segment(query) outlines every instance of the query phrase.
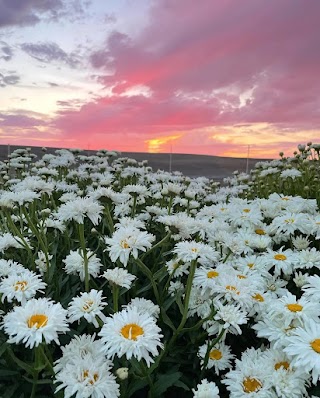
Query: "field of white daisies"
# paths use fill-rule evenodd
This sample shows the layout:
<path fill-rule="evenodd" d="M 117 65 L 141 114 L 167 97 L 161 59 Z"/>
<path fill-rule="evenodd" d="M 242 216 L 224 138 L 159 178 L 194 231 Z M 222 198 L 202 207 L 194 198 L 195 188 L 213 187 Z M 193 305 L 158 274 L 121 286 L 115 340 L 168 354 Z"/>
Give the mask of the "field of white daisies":
<path fill-rule="evenodd" d="M 116 397 L 277 398 L 314 398 L 320 396 L 320 174 L 319 145 L 310 143 L 299 147 L 292 157 L 257 164 L 249 175 L 236 172 L 221 185 L 204 177 L 192 179 L 177 173 L 153 171 L 147 165 L 105 150 L 86 156 L 80 150 L 60 150 L 37 159 L 29 149 L 16 150 L 0 167 L 0 398 L 112 398 Z"/>

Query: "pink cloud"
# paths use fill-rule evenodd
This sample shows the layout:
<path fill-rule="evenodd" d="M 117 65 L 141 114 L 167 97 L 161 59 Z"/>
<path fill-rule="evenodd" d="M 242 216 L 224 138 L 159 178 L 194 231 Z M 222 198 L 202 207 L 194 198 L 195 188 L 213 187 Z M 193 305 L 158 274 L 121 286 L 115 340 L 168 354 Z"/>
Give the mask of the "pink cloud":
<path fill-rule="evenodd" d="M 320 2 L 316 0 L 268 0 L 228 0 L 216 2 L 205 0 L 198 4 L 191 0 L 160 0 L 153 3 L 149 17 L 150 23 L 135 39 L 115 31 L 107 40 L 104 47 L 92 53 L 90 58 L 93 67 L 98 68 L 106 75 L 99 79 L 108 87 L 112 87 L 113 96 L 100 98 L 85 105 L 79 110 L 62 110 L 56 120 L 54 125 L 70 138 L 96 136 L 99 142 L 123 142 L 124 137 L 134 137 L 135 146 L 140 141 L 142 151 L 144 141 L 153 137 L 170 135 L 176 131 L 185 132 L 198 128 L 245 123 L 271 123 L 280 134 L 290 128 L 292 142 L 297 131 L 320 128 L 319 96 L 320 86 L 318 75 L 320 68 L 320 54 L 317 50 L 320 37 L 318 18 L 320 11 Z M 151 96 L 138 95 L 129 97 L 123 95 L 126 91 L 140 85 L 150 88 Z M 240 108 L 241 94 L 251 89 L 251 95 Z M 199 143 L 194 145 L 194 151 L 201 151 Z"/>

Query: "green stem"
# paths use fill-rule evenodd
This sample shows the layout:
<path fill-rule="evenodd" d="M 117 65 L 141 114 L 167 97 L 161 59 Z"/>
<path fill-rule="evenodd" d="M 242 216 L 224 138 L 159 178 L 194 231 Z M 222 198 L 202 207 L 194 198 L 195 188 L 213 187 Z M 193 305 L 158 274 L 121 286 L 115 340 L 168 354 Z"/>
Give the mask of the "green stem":
<path fill-rule="evenodd" d="M 105 206 L 105 210 L 104 212 L 106 216 L 107 219 L 110 232 L 111 233 L 115 232 L 114 231 L 114 225 L 113 220 L 111 216 L 110 210 L 108 205 Z"/>
<path fill-rule="evenodd" d="M 200 379 L 203 378 L 204 374 L 205 369 L 206 370 L 209 359 L 209 356 L 212 349 L 221 339 L 223 336 L 225 332 L 225 329 L 222 329 L 220 333 L 217 337 L 217 338 L 212 341 L 210 345 L 209 343 L 208 345 L 202 369 Z"/>
<path fill-rule="evenodd" d="M 88 292 L 89 292 L 89 279 L 90 279 L 88 267 L 88 261 L 86 245 L 84 231 L 84 224 L 78 224 L 79 235 L 80 243 L 83 255 L 84 264 L 85 280 L 85 291 Z"/>
<path fill-rule="evenodd" d="M 113 296 L 113 305 L 114 313 L 118 312 L 119 304 L 118 305 L 119 293 L 119 286 L 117 284 L 113 284 L 112 290 Z"/>
<path fill-rule="evenodd" d="M 191 297 L 192 284 L 197 264 L 197 263 L 196 259 L 191 262 L 190 271 L 188 277 L 184 302 L 182 318 L 180 323 L 168 344 L 165 350 L 167 354 L 173 345 L 176 340 L 178 336 L 181 332 L 187 320 L 188 313 L 189 307 L 190 295 Z"/>
<path fill-rule="evenodd" d="M 134 194 L 134 196 L 133 205 L 131 211 L 131 217 L 134 218 L 136 211 L 137 195 L 138 194 Z"/>
<path fill-rule="evenodd" d="M 158 242 L 153 246 L 145 253 L 140 257 L 143 259 L 153 251 L 157 248 L 161 246 L 166 240 L 170 238 L 171 234 L 171 232 L 169 231 L 162 240 Z"/>
<path fill-rule="evenodd" d="M 160 304 L 160 297 L 158 289 L 156 284 L 153 278 L 153 275 L 149 268 L 138 258 L 137 257 L 136 262 L 137 264 L 150 281 L 153 288 L 153 289 L 157 303 L 158 304 Z"/>

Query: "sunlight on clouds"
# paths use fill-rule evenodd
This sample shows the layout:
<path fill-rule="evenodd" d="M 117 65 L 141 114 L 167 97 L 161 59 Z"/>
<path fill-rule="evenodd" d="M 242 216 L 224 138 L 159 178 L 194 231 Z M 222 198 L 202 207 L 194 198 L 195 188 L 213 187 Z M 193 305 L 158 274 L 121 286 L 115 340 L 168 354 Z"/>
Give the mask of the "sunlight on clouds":
<path fill-rule="evenodd" d="M 143 96 L 148 98 L 152 96 L 152 91 L 148 86 L 140 84 L 141 85 L 136 85 L 131 87 L 121 94 L 119 95 L 122 96 L 128 97 L 137 96 Z"/>
<path fill-rule="evenodd" d="M 182 134 L 176 134 L 178 135 L 173 135 L 165 137 L 155 138 L 148 140 L 143 141 L 147 144 L 147 152 L 152 153 L 156 153 L 160 151 L 162 149 L 164 145 L 172 141 L 174 141 L 182 137 Z"/>

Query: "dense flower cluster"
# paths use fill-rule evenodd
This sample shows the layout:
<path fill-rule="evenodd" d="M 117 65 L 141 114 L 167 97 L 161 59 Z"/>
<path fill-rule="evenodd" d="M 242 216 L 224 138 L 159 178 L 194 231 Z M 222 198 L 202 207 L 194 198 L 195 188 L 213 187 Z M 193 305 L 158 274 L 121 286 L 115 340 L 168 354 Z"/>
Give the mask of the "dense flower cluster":
<path fill-rule="evenodd" d="M 1 185 L 0 268 L 1 362 L 0 395 L 32 396 L 94 398 L 133 397 L 141 396 L 160 397 L 173 396 L 225 398 L 312 398 L 320 388 L 320 218 L 318 196 L 312 193 L 320 146 L 301 147 L 294 158 L 258 164 L 250 176 L 236 173 L 222 187 L 206 178 L 191 179 L 178 173 L 154 172 L 145 163 L 121 157 L 115 152 L 102 151 L 86 157 L 80 150 L 59 150 L 36 161 L 27 149 L 14 152 L 8 161 L 0 164 Z M 297 189 L 308 178 L 308 189 Z"/>

